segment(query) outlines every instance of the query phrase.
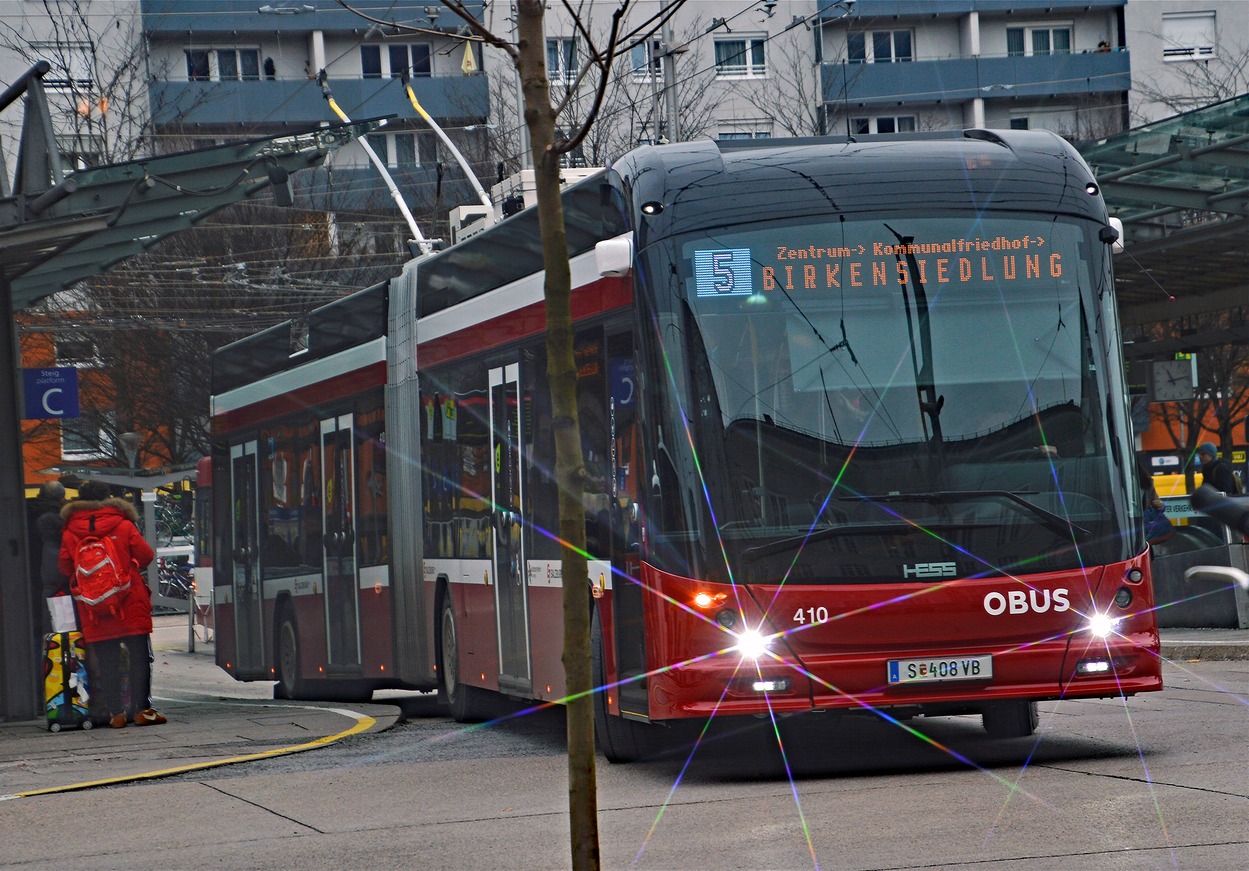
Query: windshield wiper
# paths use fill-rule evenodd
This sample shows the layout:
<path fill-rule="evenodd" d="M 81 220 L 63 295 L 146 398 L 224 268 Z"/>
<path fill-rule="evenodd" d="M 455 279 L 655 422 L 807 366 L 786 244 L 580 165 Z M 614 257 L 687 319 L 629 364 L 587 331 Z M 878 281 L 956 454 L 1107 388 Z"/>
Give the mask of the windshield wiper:
<path fill-rule="evenodd" d="M 742 551 L 742 558 L 748 562 L 767 556 L 782 553 L 812 543 L 835 537 L 857 535 L 904 535 L 926 530 L 939 529 L 943 531 L 961 529 L 993 529 L 997 524 L 981 522 L 969 522 L 926 524 L 921 527 L 915 524 L 900 521 L 895 523 L 858 524 L 815 527 L 804 534 L 791 536 L 768 543 L 747 548 Z"/>
<path fill-rule="evenodd" d="M 1072 533 L 1078 538 L 1088 538 L 1091 534 L 1089 530 L 1039 506 L 1012 491 L 1000 490 L 971 490 L 967 491 L 940 491 L 870 495 L 843 496 L 838 498 L 850 501 L 889 502 L 921 501 L 931 504 L 941 504 L 972 501 L 988 498 L 1002 498 L 1042 520 L 1047 527 L 1060 534 Z"/>

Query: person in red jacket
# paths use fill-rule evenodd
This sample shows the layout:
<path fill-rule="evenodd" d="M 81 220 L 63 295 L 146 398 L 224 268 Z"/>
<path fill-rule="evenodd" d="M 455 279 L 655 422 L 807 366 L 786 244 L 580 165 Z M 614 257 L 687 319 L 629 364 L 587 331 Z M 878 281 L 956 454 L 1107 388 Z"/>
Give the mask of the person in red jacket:
<path fill-rule="evenodd" d="M 80 540 L 90 535 L 107 536 L 112 540 L 121 563 L 132 568 L 131 584 L 116 610 L 79 608 L 79 621 L 84 640 L 94 653 L 97 667 L 95 692 L 99 693 L 111 727 L 122 728 L 130 721 L 138 725 L 160 725 L 167 719 L 148 706 L 151 680 L 150 637 L 153 629 L 151 595 L 141 572 L 156 555 L 137 527 L 138 512 L 128 501 L 110 496 L 108 485 L 98 481 L 88 481 L 79 488 L 79 498 L 66 504 L 60 512 L 64 522 L 58 565 L 64 575 L 73 575 Z M 121 644 L 126 645 L 129 656 L 130 704 L 124 706 L 121 675 Z"/>

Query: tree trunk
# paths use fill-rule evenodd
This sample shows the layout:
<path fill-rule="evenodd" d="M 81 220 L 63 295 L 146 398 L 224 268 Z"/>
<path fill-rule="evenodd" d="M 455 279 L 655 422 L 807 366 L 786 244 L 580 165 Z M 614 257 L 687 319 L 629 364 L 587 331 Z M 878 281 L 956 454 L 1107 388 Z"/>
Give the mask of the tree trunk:
<path fill-rule="evenodd" d="M 545 0 L 519 0 L 518 9 L 519 58 L 525 119 L 531 142 L 545 271 L 545 307 L 547 338 L 547 365 L 556 453 L 556 478 L 559 490 L 559 532 L 562 542 L 562 568 L 565 636 L 563 658 L 566 677 L 570 839 L 572 867 L 581 871 L 598 871 L 599 855 L 590 644 L 590 600 L 585 549 L 585 509 L 582 501 L 586 476 L 580 442 L 570 298 L 571 278 L 559 182 L 558 156 L 554 150 L 555 120 L 545 68 L 545 36 L 543 24 Z"/>

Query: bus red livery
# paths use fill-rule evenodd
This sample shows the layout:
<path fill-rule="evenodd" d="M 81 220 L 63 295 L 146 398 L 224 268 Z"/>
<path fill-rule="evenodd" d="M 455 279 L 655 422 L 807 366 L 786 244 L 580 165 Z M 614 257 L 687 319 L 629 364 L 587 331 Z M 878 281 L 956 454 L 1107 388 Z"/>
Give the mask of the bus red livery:
<path fill-rule="evenodd" d="M 893 716 L 979 714 L 991 736 L 1024 736 L 1036 729 L 1038 700 L 1123 696 L 1162 689 L 1158 635 L 1133 460 L 1109 253 L 1116 236 L 1091 171 L 1064 141 L 1043 132 L 971 131 L 956 135 L 733 143 L 697 142 L 639 149 L 565 190 L 587 518 L 599 746 L 616 762 L 645 754 L 664 724 L 712 716 L 887 709 Z M 410 262 L 399 277 L 311 312 L 299 353 L 287 323 L 219 350 L 213 367 L 214 592 L 219 663 L 238 679 L 275 679 L 281 696 L 362 697 L 378 687 L 438 688 L 458 720 L 482 718 L 490 694 L 556 702 L 563 697 L 560 547 L 544 343 L 543 276 L 535 210 L 527 209 L 444 251 Z"/>

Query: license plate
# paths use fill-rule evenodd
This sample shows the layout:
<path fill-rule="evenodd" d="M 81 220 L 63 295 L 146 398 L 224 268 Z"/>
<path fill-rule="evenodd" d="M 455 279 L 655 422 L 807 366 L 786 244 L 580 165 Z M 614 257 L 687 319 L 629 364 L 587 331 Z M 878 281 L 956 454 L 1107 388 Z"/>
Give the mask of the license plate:
<path fill-rule="evenodd" d="M 949 681 L 987 680 L 992 679 L 992 656 L 985 655 L 937 657 L 897 660 L 888 660 L 888 684 L 919 683 Z"/>

